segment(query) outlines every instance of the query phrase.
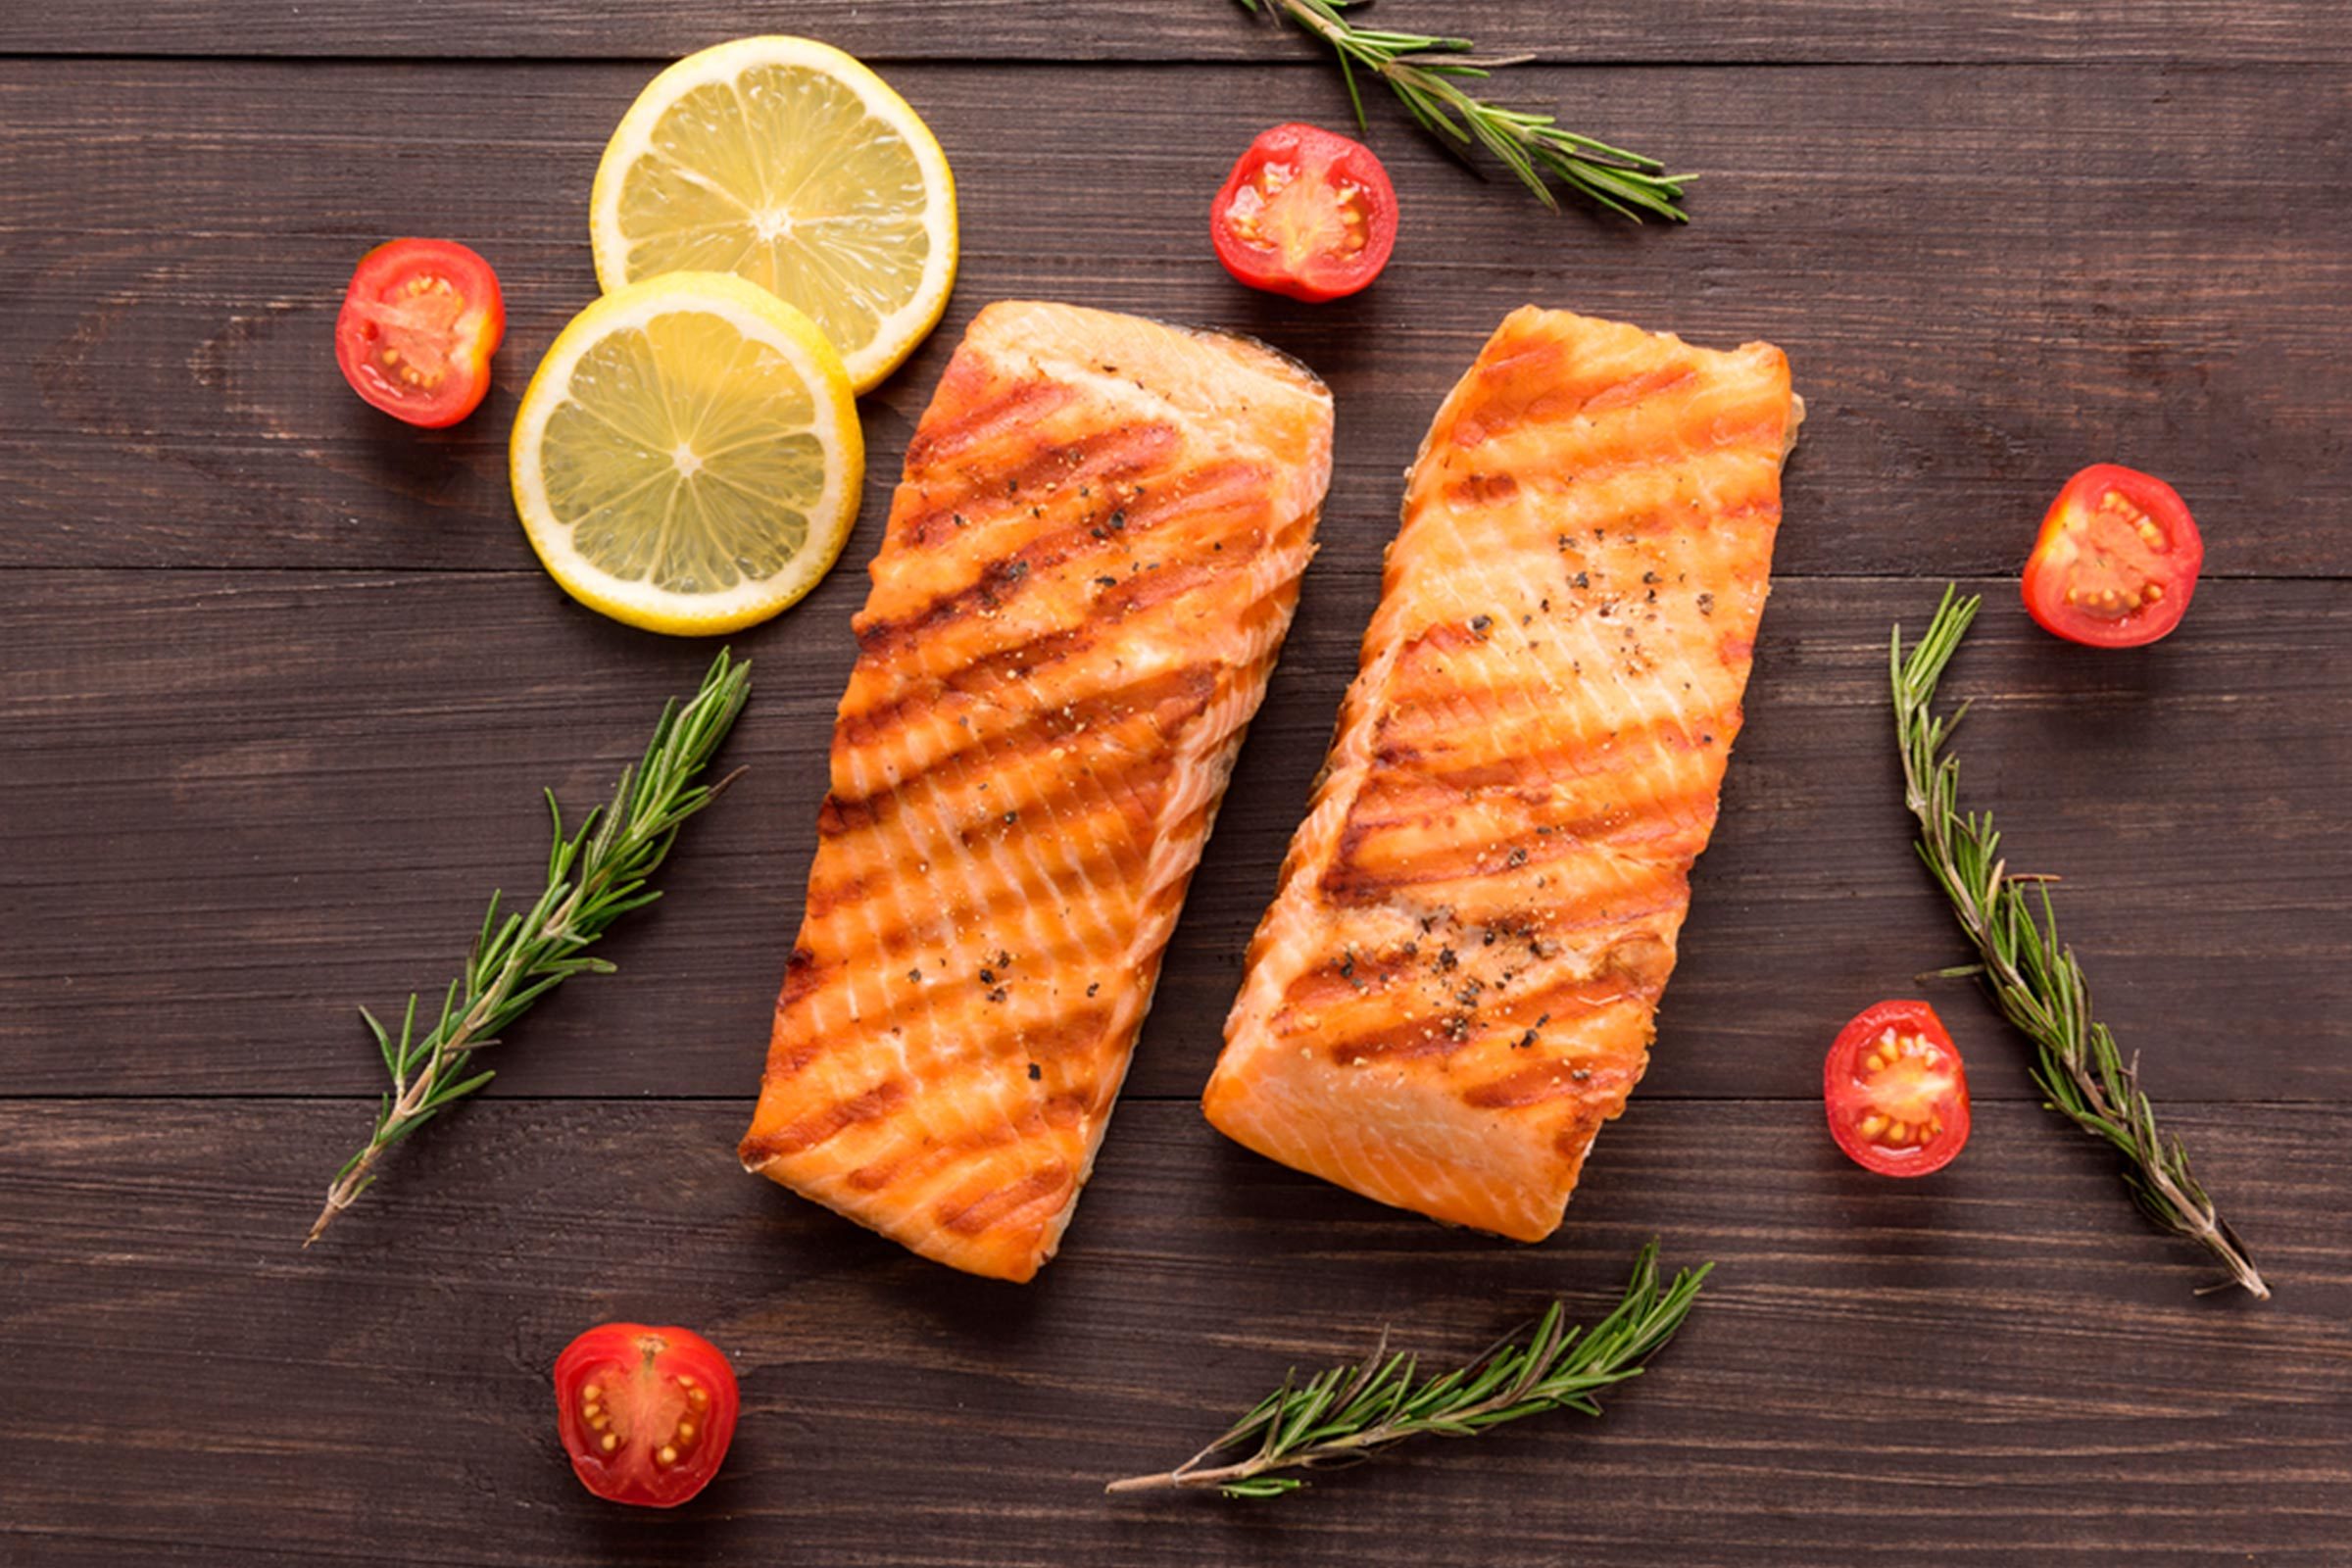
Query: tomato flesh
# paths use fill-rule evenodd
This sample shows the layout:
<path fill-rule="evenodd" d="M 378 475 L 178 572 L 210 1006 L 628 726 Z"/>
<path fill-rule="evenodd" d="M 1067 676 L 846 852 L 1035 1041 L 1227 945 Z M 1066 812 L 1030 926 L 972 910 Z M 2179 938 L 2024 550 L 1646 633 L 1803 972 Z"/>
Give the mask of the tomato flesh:
<path fill-rule="evenodd" d="M 448 240 L 399 239 L 372 250 L 359 264 L 345 297 L 336 326 L 336 359 L 349 384 L 368 404 L 412 424 L 434 429 L 465 419 L 482 402 L 490 383 L 490 361 L 504 334 L 503 297 L 493 270 L 476 252 Z"/>
<path fill-rule="evenodd" d="M 740 1402 L 734 1374 L 723 1353 L 702 1337 L 682 1328 L 612 1322 L 590 1330 L 575 1339 L 556 1360 L 555 1379 L 560 1434 L 578 1480 L 599 1497 L 634 1505 L 670 1508 L 693 1497 L 714 1477 L 730 1444 Z"/>
<path fill-rule="evenodd" d="M 2180 495 L 2160 479 L 2117 465 L 2095 465 L 2081 471 L 2063 488 L 2046 514 L 2023 578 L 2024 603 L 2037 623 L 2058 636 L 2086 645 L 2107 648 L 2141 646 L 2164 637 L 2180 624 L 2195 588 L 2203 558 L 2202 536 Z"/>
<path fill-rule="evenodd" d="M 1944 1167 L 1957 1155 L 1971 1132 L 1969 1097 L 1963 1061 L 1938 1016 L 1926 1002 L 1889 1000 L 1863 1010 L 1838 1034 L 1825 1060 L 1824 1089 L 1830 1131 L 1840 1150 L 1865 1168 L 1881 1175 L 1920 1177 Z"/>
<path fill-rule="evenodd" d="M 1378 159 L 1362 144 L 1304 123 L 1288 123 L 1262 132 L 1236 163 L 1212 206 L 1212 239 L 1219 259 L 1237 281 L 1309 303 L 1327 301 L 1360 291 L 1377 277 L 1392 254 L 1397 224 L 1395 190 Z"/>

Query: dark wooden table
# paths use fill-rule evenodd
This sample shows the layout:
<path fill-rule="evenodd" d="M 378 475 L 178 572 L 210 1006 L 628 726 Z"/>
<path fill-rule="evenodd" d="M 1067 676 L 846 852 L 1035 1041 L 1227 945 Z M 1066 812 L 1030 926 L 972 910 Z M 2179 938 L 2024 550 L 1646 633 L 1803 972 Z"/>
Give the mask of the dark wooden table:
<path fill-rule="evenodd" d="M 0 1561 L 9 1564 L 2352 1564 L 2352 35 L 2339 7 L 2289 0 L 2091 0 L 2088 4 L 1388 0 L 1382 15 L 1538 54 L 1507 91 L 1704 173 L 1684 231 L 1545 213 L 1504 181 L 1476 181 L 1377 103 L 1371 135 L 1398 181 L 1406 221 L 1389 276 L 1360 301 L 1312 312 L 1237 290 L 1207 257 L 1205 196 L 1254 129 L 1285 117 L 1346 122 L 1337 76 L 1219 0 L 1119 5 L 422 0 L 19 0 L 0 25 Z M 1001 296 L 1059 298 L 1250 329 L 1303 357 L 1338 390 L 1341 464 L 1298 626 L 1190 902 L 1121 1111 L 1061 1259 L 1025 1291 L 952 1276 L 735 1168 L 799 899 L 849 632 L 900 453 L 963 322 Z M 1405 463 L 1438 399 L 1504 310 L 1530 300 L 1788 350 L 1810 405 L 1749 710 L 1647 1083 L 1599 1144 L 1562 1234 L 1533 1250 L 1444 1230 L 1257 1160 L 1210 1134 L 1193 1102 L 1368 613 Z M 504 441 L 536 356 L 594 291 L 584 209 L 603 139 L 659 61 L 760 27 L 812 31 L 871 58 L 933 122 L 959 174 L 966 249 L 941 332 L 864 406 L 873 474 L 846 563 L 803 607 L 742 638 L 759 689 L 731 750 L 751 775 L 683 844 L 664 904 L 610 944 L 622 973 L 574 986 L 516 1031 L 492 1091 L 425 1136 L 319 1248 L 297 1246 L 330 1172 L 364 1131 L 380 1070 L 352 1010 L 441 985 L 488 890 L 537 875 L 541 784 L 585 805 L 712 651 L 631 632 L 575 608 L 536 568 L 509 508 Z M 2022 1046 L 1963 983 L 1913 979 L 1963 955 L 1906 842 L 1882 684 L 1889 622 L 1921 626 L 1946 578 L 1990 595 L 1950 685 L 1979 705 L 1962 741 L 1971 800 L 2000 810 L 2017 862 L 2065 874 L 2064 909 L 2110 1017 L 2278 1293 L 2198 1298 L 2202 1260 L 2135 1220 L 2105 1154 L 2035 1107 Z M 1102 1479 L 1175 1461 L 1297 1362 L 1395 1340 L 1438 1357 L 1469 1353 L 1557 1293 L 1594 1309 L 1653 1233 L 1674 1261 L 1721 1260 L 1686 1337 L 1597 1423 L 1568 1415 L 1405 1456 L 1273 1505 L 1103 1498 Z M 612 1511 L 579 1493 L 555 1445 L 546 1372 L 575 1331 L 612 1316 L 697 1324 L 736 1357 L 748 1408 L 723 1478 L 675 1515 Z M 2210 569 L 2185 629 L 2133 656 L 2068 649 L 2025 622 L 2012 575 L 2046 499 L 2076 466 L 2110 457 L 2167 473 L 2201 514 Z M 463 237 L 502 271 L 511 322 L 490 404 L 449 433 L 411 434 L 360 406 L 332 368 L 328 326 L 356 255 L 405 232 Z M 1978 1129 L 1958 1165 L 1918 1185 L 1863 1176 L 1823 1136 L 1816 1074 L 1829 1034 L 1861 1003 L 1926 987 L 1969 1054 Z"/>

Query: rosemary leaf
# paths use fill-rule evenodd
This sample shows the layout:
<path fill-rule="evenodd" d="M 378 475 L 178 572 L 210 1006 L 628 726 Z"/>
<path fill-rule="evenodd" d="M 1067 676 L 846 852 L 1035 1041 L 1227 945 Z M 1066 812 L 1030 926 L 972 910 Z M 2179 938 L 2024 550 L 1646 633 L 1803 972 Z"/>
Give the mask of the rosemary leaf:
<path fill-rule="evenodd" d="M 553 792 L 545 792 L 552 824 L 546 887 L 525 913 L 500 915 L 502 894 L 493 894 L 462 973 L 446 990 L 439 1019 L 422 1037 L 416 1033 L 418 997 L 412 993 L 397 1036 L 364 1007 L 361 1012 L 388 1071 L 391 1091 L 380 1099 L 370 1137 L 340 1168 L 305 1243 L 310 1246 L 374 1181 L 382 1154 L 495 1077 L 494 1071 L 465 1072 L 471 1054 L 490 1046 L 538 1000 L 575 973 L 612 972 L 613 964 L 582 952 L 625 913 L 660 897 L 646 882 L 664 860 L 682 822 L 714 801 L 735 775 L 709 785 L 697 783 L 748 698 L 750 665 L 720 652 L 692 701 L 666 704 L 641 761 L 624 770 L 610 803 L 591 810 L 568 837 Z"/>
<path fill-rule="evenodd" d="M 1343 15 L 1352 0 L 1238 0 L 1250 14 L 1290 22 L 1322 40 L 1336 54 L 1359 128 L 1366 122 L 1357 77 L 1359 69 L 1383 79 L 1411 118 L 1426 131 L 1459 153 L 1481 145 L 1549 208 L 1558 204 L 1549 180 L 1554 178 L 1592 202 L 1640 222 L 1645 213 L 1677 223 L 1688 220 L 1679 203 L 1690 175 L 1670 175 L 1658 161 L 1560 127 L 1551 115 L 1502 108 L 1464 90 L 1459 81 L 1487 78 L 1494 69 L 1524 63 L 1521 57 L 1481 57 L 1467 38 L 1359 26 Z"/>
<path fill-rule="evenodd" d="M 2152 1103 L 2139 1086 L 2136 1056 L 2127 1062 L 2111 1032 L 2092 1013 L 2088 984 L 2071 949 L 2061 942 L 2047 876 L 2007 872 L 1990 815 L 1963 812 L 1958 806 L 1958 761 L 1944 750 L 1966 708 L 1940 719 L 1933 711 L 1939 681 L 1981 603 L 1949 586 L 1926 633 L 1906 656 L 1899 624 L 1891 639 L 1890 677 L 1908 807 L 1921 825 L 1917 851 L 1981 956 L 1983 980 L 2007 1019 L 2036 1045 L 2034 1076 L 2049 1107 L 2112 1146 L 2124 1160 L 2124 1178 L 2143 1211 L 2156 1226 L 2205 1247 L 2229 1272 L 2229 1282 L 2264 1299 L 2271 1294 L 2245 1248 L 2194 1177 L 2180 1140 L 2159 1130 Z"/>
<path fill-rule="evenodd" d="M 1680 1272 L 1661 1289 L 1655 1240 L 1641 1250 L 1618 1306 L 1591 1328 L 1567 1326 L 1565 1304 L 1554 1301 L 1526 1335 L 1503 1341 L 1468 1364 L 1417 1383 L 1415 1358 L 1387 1350 L 1386 1335 L 1366 1358 L 1299 1381 L 1297 1371 L 1208 1446 L 1171 1471 L 1111 1482 L 1107 1493 L 1211 1489 L 1237 1499 L 1280 1496 L 1308 1485 L 1297 1476 L 1276 1473 L 1355 1464 L 1414 1436 L 1472 1437 L 1501 1423 L 1562 1408 L 1599 1415 L 1595 1393 L 1640 1376 L 1644 1364 L 1680 1329 L 1713 1264 Z"/>

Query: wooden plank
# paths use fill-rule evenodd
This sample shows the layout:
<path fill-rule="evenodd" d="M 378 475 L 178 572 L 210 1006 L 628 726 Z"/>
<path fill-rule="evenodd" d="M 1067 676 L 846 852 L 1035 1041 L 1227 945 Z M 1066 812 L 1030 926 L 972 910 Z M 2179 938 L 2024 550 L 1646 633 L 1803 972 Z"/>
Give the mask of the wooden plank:
<path fill-rule="evenodd" d="M 1886 1183 L 1844 1164 L 1800 1106 L 1641 1102 L 1600 1141 L 1563 1235 L 1531 1250 L 1404 1217 L 1239 1152 L 1177 1104 L 1123 1109 L 1061 1258 L 1026 1291 L 953 1276 L 733 1168 L 734 1107 L 668 1103 L 501 1104 L 449 1133 L 317 1249 L 297 1249 L 318 1175 L 342 1148 L 348 1104 L 0 1103 L 0 1345 L 12 1371 L 0 1430 L 12 1457 L 0 1559 L 33 1564 L 622 1563 L 1383 1565 L 1604 1560 L 1619 1568 L 1814 1568 L 1871 1547 L 1940 1564 L 2332 1566 L 2352 1493 L 2352 1276 L 2341 1247 L 2352 1116 L 2339 1106 L 2180 1115 L 2280 1288 L 2274 1302 L 2195 1298 L 2192 1257 L 2137 1223 L 2097 1152 L 2019 1103 L 1983 1106 L 1969 1154 L 1934 1180 Z M 1184 1456 L 1293 1366 L 1363 1351 L 1380 1327 L 1439 1362 L 1474 1353 L 1556 1294 L 1597 1313 L 1641 1240 L 1656 1234 L 1672 1262 L 1720 1264 L 1685 1335 L 1599 1419 L 1545 1417 L 1467 1443 L 1433 1442 L 1272 1505 L 1104 1498 L 1100 1483 Z M 614 1316 L 698 1325 L 734 1358 L 747 1397 L 734 1452 L 710 1493 L 670 1516 L 606 1508 L 577 1491 L 554 1442 L 546 1369 L 573 1333 Z"/>
<path fill-rule="evenodd" d="M 1228 0 L 1169 4 L 1074 6 L 1034 0 L 805 0 L 783 16 L 751 15 L 721 0 L 681 0 L 661 7 L 615 7 L 589 0 L 540 0 L 526 8 L 483 0 L 414 0 L 400 8 L 339 0 L 84 0 L 69 29 L 35 8 L 0 12 L 0 52 L 33 55 L 154 54 L 190 56 L 666 58 L 767 24 L 812 34 L 879 62 L 929 59 L 1144 61 L 1314 57 L 1301 39 L 1283 40 Z M 1469 34 L 1487 51 L 1584 61 L 2057 61 L 2104 65 L 2118 59 L 2269 61 L 2346 59 L 2342 32 L 2321 0 L 2100 0 L 2055 8 L 2021 0 L 1974 0 L 1890 14 L 1872 0 L 1717 0 L 1662 6 L 1635 0 L 1595 0 L 1568 11 L 1512 0 L 1425 0 L 1383 7 L 1373 25 Z"/>
<path fill-rule="evenodd" d="M 962 323 L 992 297 L 1054 296 L 1250 329 L 1307 360 L 1335 384 L 1342 417 L 1333 535 L 1368 547 L 1387 535 L 1402 469 L 1439 399 L 1502 313 L 1532 297 L 1726 343 L 1765 335 L 1788 348 L 1814 415 L 1791 475 L 1785 573 L 1994 573 L 2014 568 L 2049 497 L 2076 466 L 2105 457 L 2162 469 L 2204 517 L 2214 574 L 2352 573 L 2352 534 L 2314 521 L 2352 509 L 2352 177 L 2338 70 L 2195 71 L 2118 64 L 2090 73 L 2030 69 L 1533 70 L 1531 79 L 1595 126 L 1707 172 L 1683 231 L 1546 213 L 1504 183 L 1475 181 L 1405 126 L 1384 119 L 1376 138 L 1398 181 L 1406 222 L 1391 274 L 1357 302 L 1312 311 L 1236 288 L 1209 258 L 1199 206 L 1249 125 L 1200 114 L 1203 102 L 1340 122 L 1346 101 L 1328 74 L 1225 67 L 1122 71 L 1113 95 L 1089 72 L 1035 75 L 1029 95 L 1057 105 L 1008 135 L 1008 81 L 999 69 L 911 64 L 892 74 L 937 125 L 959 171 L 968 247 L 959 293 L 942 332 L 864 405 L 874 461 L 871 514 Z M 0 381 L 1 564 L 502 568 L 529 565 L 505 484 L 505 432 L 536 357 L 593 288 L 582 211 L 600 146 L 647 68 L 0 61 L 0 354 L 28 371 Z M 457 430 L 419 436 L 362 407 L 341 384 L 326 344 L 353 258 L 383 235 L 421 230 L 475 241 L 503 270 L 512 323 L 487 411 Z"/>
<path fill-rule="evenodd" d="M 351 1011 L 444 984 L 493 886 L 533 892 L 545 827 L 540 785 L 584 808 L 634 755 L 663 695 L 691 690 L 711 649 L 645 637 L 574 608 L 541 575 L 26 572 L 0 573 L 0 817 L 10 828 L 0 895 L 17 914 L 0 967 L 0 1094 L 371 1094 L 381 1072 Z M 2338 676 L 2352 651 L 2352 611 L 2335 583 L 2213 581 L 2175 639 L 2129 658 L 2062 646 L 2030 625 L 2001 578 L 1950 686 L 1979 704 L 1961 740 L 1972 803 L 1998 809 L 2017 864 L 2062 872 L 2068 930 L 2159 1098 L 2267 1101 L 2352 1098 L 2352 693 Z M 1715 846 L 1698 866 L 1693 910 L 1644 1098 L 1817 1095 L 1820 1052 L 1848 1013 L 1963 956 L 1945 913 L 1910 856 L 1884 688 L 1888 624 L 1925 625 L 1936 589 L 1911 581 L 1793 579 L 1775 594 Z M 861 573 L 844 566 L 796 612 L 736 641 L 755 662 L 756 697 L 728 755 L 752 771 L 685 839 L 663 880 L 676 896 L 611 940 L 621 975 L 579 981 L 518 1029 L 498 1093 L 715 1096 L 748 1106 L 800 902 Z M 1338 518 L 1179 929 L 1129 1094 L 1191 1098 L 1206 1077 L 1248 937 L 1270 893 L 1377 590 L 1372 564 L 1385 531 Z M 1980 1099 L 2031 1097 L 2018 1045 L 1964 983 L 1930 985 L 1969 1052 Z"/>

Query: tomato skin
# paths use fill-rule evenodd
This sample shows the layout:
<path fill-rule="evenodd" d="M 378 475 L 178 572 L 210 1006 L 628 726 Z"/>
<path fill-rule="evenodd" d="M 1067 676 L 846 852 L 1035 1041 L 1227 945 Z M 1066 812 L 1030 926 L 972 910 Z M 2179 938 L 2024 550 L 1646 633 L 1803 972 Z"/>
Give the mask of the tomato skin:
<path fill-rule="evenodd" d="M 2025 606 L 2035 622 L 2059 637 L 2088 646 L 2110 649 L 2142 646 L 2159 640 L 2180 625 L 2193 595 L 2205 554 L 2201 534 L 2180 496 L 2161 479 L 2118 465 L 2098 464 L 2079 471 L 2058 494 L 2044 518 L 2021 583 Z"/>
<path fill-rule="evenodd" d="M 739 1407 L 737 1381 L 724 1354 L 704 1338 L 684 1328 L 618 1322 L 597 1326 L 576 1337 L 558 1357 L 554 1371 L 560 1436 L 578 1479 L 592 1494 L 614 1502 L 661 1508 L 677 1506 L 700 1493 L 716 1473 L 731 1442 Z"/>
<path fill-rule="evenodd" d="M 1970 1103 L 1964 1065 L 1941 1020 L 1931 1005 L 1921 1001 L 1889 1000 L 1862 1010 L 1840 1031 L 1824 1060 L 1824 1100 L 1830 1130 L 1840 1151 L 1876 1175 L 1920 1177 L 1941 1169 L 1958 1154 L 1970 1135 Z M 1903 1129 L 1898 1142 L 1892 1129 Z"/>
<path fill-rule="evenodd" d="M 406 238 L 380 245 L 363 257 L 348 287 L 335 328 L 336 360 L 347 381 L 367 403 L 411 424 L 427 428 L 443 428 L 464 419 L 480 405 L 490 386 L 490 361 L 504 335 L 503 292 L 489 264 L 469 248 L 452 241 Z"/>
<path fill-rule="evenodd" d="M 1305 123 L 1290 122 L 1261 131 L 1236 163 L 1211 206 L 1211 237 L 1217 256 L 1231 275 L 1244 284 L 1311 304 L 1355 294 L 1373 282 L 1391 259 L 1398 222 L 1394 185 L 1376 156 L 1360 143 Z"/>

